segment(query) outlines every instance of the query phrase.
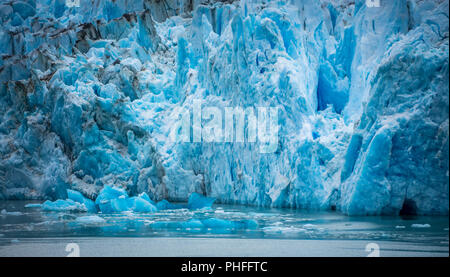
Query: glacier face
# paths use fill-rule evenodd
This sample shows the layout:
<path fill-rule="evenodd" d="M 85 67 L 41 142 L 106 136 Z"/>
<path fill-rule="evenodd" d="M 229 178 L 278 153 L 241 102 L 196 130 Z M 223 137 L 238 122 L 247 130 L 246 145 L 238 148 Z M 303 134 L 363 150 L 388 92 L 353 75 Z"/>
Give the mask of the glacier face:
<path fill-rule="evenodd" d="M 122 187 L 133 197 L 145 192 L 153 200 L 186 201 L 193 191 L 216 198 L 217 202 L 310 209 L 336 209 L 351 215 L 398 214 L 402 212 L 425 214 L 448 214 L 449 127 L 448 0 L 425 1 L 411 0 L 381 1 L 380 7 L 368 7 L 363 0 L 221 1 L 80 0 L 80 7 L 67 7 L 64 0 L 30 0 L 26 1 L 1 1 L 0 60 L 0 199 L 65 199 L 76 191 L 93 200 L 108 186 Z M 193 111 L 200 99 L 202 107 L 235 108 L 277 107 L 279 128 L 276 152 L 261 153 L 257 142 L 178 142 L 171 139 L 183 110 Z"/>

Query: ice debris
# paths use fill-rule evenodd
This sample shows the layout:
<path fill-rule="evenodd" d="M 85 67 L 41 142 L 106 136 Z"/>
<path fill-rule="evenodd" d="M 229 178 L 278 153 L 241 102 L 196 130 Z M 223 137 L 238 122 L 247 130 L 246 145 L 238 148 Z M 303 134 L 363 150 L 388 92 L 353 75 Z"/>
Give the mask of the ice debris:
<path fill-rule="evenodd" d="M 72 200 L 79 203 L 84 204 L 87 209 L 88 212 L 92 213 L 96 213 L 97 211 L 94 201 L 91 200 L 83 196 L 80 192 L 68 189 L 67 191 L 68 199 Z"/>
<path fill-rule="evenodd" d="M 224 219 L 216 218 L 212 218 L 200 219 L 194 218 L 187 221 L 162 221 L 154 222 L 150 224 L 151 228 L 156 229 L 167 229 L 190 230 L 196 230 L 205 229 L 218 231 L 223 230 L 252 230 L 258 228 L 258 223 L 254 220 L 244 220 L 236 221 Z"/>
<path fill-rule="evenodd" d="M 102 218 L 96 215 L 93 215 L 89 216 L 85 216 L 77 217 L 75 221 L 78 223 L 86 225 L 97 225 L 102 224 L 106 222 L 105 219 Z"/>
<path fill-rule="evenodd" d="M 95 204 L 99 206 L 100 211 L 103 213 L 117 213 L 130 211 L 148 213 L 157 211 L 157 208 L 150 202 L 152 202 L 146 193 L 143 193 L 138 196 L 134 197 L 129 197 L 127 193 L 124 189 L 116 187 L 105 186 L 100 192 L 95 201 Z"/>
<path fill-rule="evenodd" d="M 156 204 L 158 210 L 166 210 L 181 209 L 186 208 L 186 206 L 181 204 L 176 203 L 176 204 L 170 202 L 164 199 L 160 201 Z"/>
<path fill-rule="evenodd" d="M 192 210 L 201 209 L 211 209 L 212 205 L 216 199 L 217 198 L 210 197 L 206 197 L 198 193 L 193 193 L 189 196 L 188 203 L 188 209 Z"/>
<path fill-rule="evenodd" d="M 27 204 L 23 207 L 28 208 L 42 208 L 42 204 L 36 203 L 30 203 L 32 204 Z"/>
<path fill-rule="evenodd" d="M 42 210 L 44 211 L 65 212 L 87 212 L 88 210 L 86 206 L 84 204 L 76 202 L 70 199 L 62 200 L 64 199 L 59 199 L 55 201 L 46 200 L 42 205 Z"/>
<path fill-rule="evenodd" d="M 412 224 L 411 227 L 414 228 L 429 228 L 432 226 L 429 224 Z"/>
<path fill-rule="evenodd" d="M 8 216 L 6 215 L 13 216 L 19 216 L 24 214 L 21 212 L 16 211 L 12 212 L 5 210 L 7 209 L 2 209 L 0 213 L 3 216 Z"/>

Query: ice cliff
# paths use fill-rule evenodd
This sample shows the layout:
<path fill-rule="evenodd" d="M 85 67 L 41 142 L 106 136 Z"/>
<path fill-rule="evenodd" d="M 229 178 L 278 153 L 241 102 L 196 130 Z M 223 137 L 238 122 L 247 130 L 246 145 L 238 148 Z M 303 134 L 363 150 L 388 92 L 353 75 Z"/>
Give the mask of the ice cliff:
<path fill-rule="evenodd" d="M 217 202 L 305 209 L 333 209 L 352 215 L 407 214 L 449 214 L 449 87 L 448 0 L 406 0 L 380 1 L 380 7 L 370 7 L 362 0 L 222 1 L 176 0 L 79 0 L 79 6 L 68 5 L 65 0 L 2 1 L 0 7 L 0 199 L 68 199 L 72 201 L 76 192 L 94 201 L 102 189 L 110 186 L 123 189 L 133 198 L 145 192 L 151 200 L 187 201 L 192 191 L 215 198 Z M 200 99 L 202 107 L 237 108 L 278 107 L 278 129 L 275 151 L 261 153 L 259 144 L 250 142 L 181 142 L 172 139 L 182 111 L 193 111 Z"/>

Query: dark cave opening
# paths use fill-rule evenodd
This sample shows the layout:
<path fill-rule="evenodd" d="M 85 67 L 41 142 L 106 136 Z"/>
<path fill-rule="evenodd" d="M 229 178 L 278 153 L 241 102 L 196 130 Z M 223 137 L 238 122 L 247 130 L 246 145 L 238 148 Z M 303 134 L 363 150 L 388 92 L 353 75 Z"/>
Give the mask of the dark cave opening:
<path fill-rule="evenodd" d="M 400 216 L 413 216 L 417 215 L 417 207 L 416 202 L 410 199 L 405 199 L 405 200 L 401 209 L 399 213 Z"/>

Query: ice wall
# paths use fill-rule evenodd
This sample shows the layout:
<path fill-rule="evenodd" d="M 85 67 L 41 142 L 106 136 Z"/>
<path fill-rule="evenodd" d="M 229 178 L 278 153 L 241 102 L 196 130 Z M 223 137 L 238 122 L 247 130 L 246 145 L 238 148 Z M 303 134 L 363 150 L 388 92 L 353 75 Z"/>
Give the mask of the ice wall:
<path fill-rule="evenodd" d="M 409 18 L 403 26 L 404 30 L 408 30 L 407 34 L 391 37 L 387 54 L 383 56 L 371 75 L 366 104 L 347 151 L 344 167 L 341 176 L 341 199 L 342 210 L 351 214 L 377 214 L 381 213 L 392 214 L 404 209 L 435 214 L 448 214 L 448 163 L 449 141 L 448 130 L 449 126 L 448 115 L 449 70 L 448 59 L 448 10 L 448 2 L 442 1 L 436 6 L 426 1 L 416 3 L 408 2 Z"/>
<path fill-rule="evenodd" d="M 104 185 L 124 187 L 132 197 L 144 191 L 154 200 L 164 199 L 185 201 L 192 191 L 217 198 L 217 202 L 312 209 L 337 209 L 349 214 L 396 214 L 401 213 L 448 214 L 448 1 L 381 1 L 380 7 L 367 7 L 364 1 L 337 0 L 253 1 L 210 1 L 168 0 L 164 1 L 80 0 L 80 7 L 69 7 L 61 0 L 1 1 L 0 61 L 0 199 L 65 199 L 70 188 L 94 200 Z M 259 142 L 205 142 L 194 142 L 194 129 L 190 135 L 190 143 L 172 140 L 183 110 L 193 112 L 200 100 L 201 108 L 217 107 L 223 116 L 226 107 L 239 108 L 277 107 L 279 127 L 275 149 L 262 154 Z M 246 140 L 250 130 L 246 124 Z M 204 125 L 212 118 L 203 118 Z"/>

